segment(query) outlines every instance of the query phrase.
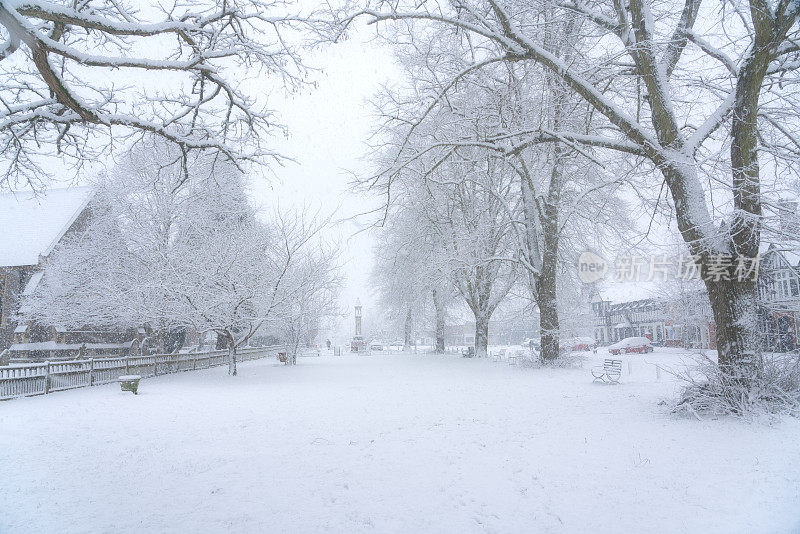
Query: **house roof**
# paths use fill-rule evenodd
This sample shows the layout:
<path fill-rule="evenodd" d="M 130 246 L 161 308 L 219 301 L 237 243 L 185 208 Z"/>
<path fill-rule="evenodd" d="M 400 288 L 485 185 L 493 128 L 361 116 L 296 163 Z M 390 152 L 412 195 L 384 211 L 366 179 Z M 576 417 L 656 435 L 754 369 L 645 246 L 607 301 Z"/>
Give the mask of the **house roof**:
<path fill-rule="evenodd" d="M 800 249 L 790 246 L 781 247 L 770 243 L 765 253 L 762 253 L 762 257 L 770 254 L 774 254 L 781 257 L 787 264 L 800 274 Z"/>
<path fill-rule="evenodd" d="M 32 295 L 41 281 L 44 275 L 44 271 L 40 271 L 32 275 L 25 287 L 22 294 L 24 296 L 28 296 Z"/>
<path fill-rule="evenodd" d="M 656 283 L 644 281 L 640 282 L 619 282 L 607 280 L 601 282 L 593 289 L 592 302 L 605 301 L 609 301 L 613 303 L 625 303 L 644 300 L 651 299 L 658 294 Z"/>
<path fill-rule="evenodd" d="M 37 196 L 29 192 L 0 194 L 0 227 L 2 234 L 0 241 L 0 267 L 36 265 L 41 257 L 47 256 L 87 206 L 93 195 L 90 187 L 49 189 L 46 194 Z"/>

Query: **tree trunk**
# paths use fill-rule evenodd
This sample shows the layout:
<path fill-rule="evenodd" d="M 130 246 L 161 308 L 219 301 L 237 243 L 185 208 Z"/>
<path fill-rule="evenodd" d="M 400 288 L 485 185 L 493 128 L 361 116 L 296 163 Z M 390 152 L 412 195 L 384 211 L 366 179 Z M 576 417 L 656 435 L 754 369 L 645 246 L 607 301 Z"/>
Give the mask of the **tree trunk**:
<path fill-rule="evenodd" d="M 757 293 L 754 281 L 723 280 L 717 281 L 706 280 L 706 284 L 716 325 L 716 337 L 719 367 L 729 376 L 741 378 L 752 377 L 760 369 L 761 355 L 758 331 Z"/>
<path fill-rule="evenodd" d="M 552 170 L 551 185 L 547 203 L 545 207 L 545 215 L 542 219 L 543 249 L 541 271 L 537 281 L 537 287 L 536 298 L 540 313 L 540 330 L 542 353 L 542 360 L 547 361 L 554 361 L 559 355 L 559 321 L 557 305 L 557 277 L 559 238 L 559 224 L 558 211 L 560 192 L 561 175 L 560 164 L 555 162 Z M 557 158 L 560 158 L 560 151 L 556 150 Z"/>
<path fill-rule="evenodd" d="M 237 376 L 237 370 L 236 349 L 234 340 L 232 335 L 227 334 L 227 343 L 228 359 L 229 367 L 228 371 L 230 376 Z"/>
<path fill-rule="evenodd" d="M 488 315 L 475 316 L 476 321 L 475 340 L 475 353 L 476 357 L 487 357 L 488 341 L 488 335 L 489 319 Z"/>
<path fill-rule="evenodd" d="M 157 354 L 166 354 L 167 350 L 167 334 L 166 330 L 162 329 L 158 331 L 156 341 L 157 339 Z"/>
<path fill-rule="evenodd" d="M 287 365 L 294 366 L 297 362 L 297 354 L 301 340 L 299 331 L 292 325 L 289 329 L 289 345 L 287 351 Z"/>
<path fill-rule="evenodd" d="M 299 336 L 298 336 L 295 341 L 291 353 L 289 360 L 289 364 L 293 366 L 297 365 L 297 355 L 299 350 L 300 340 Z"/>
<path fill-rule="evenodd" d="M 413 319 L 412 311 L 410 306 L 407 311 L 404 328 L 404 350 L 410 350 L 412 337 Z"/>
<path fill-rule="evenodd" d="M 438 353 L 445 353 L 445 307 L 436 289 L 433 289 L 433 297 L 436 319 L 435 333 L 436 337 L 435 352 Z"/>
<path fill-rule="evenodd" d="M 555 296 L 555 291 L 550 292 L 548 288 L 544 293 L 544 296 L 541 292 L 538 304 L 540 316 L 541 358 L 547 362 L 554 361 L 559 355 L 559 321 Z M 549 285 L 549 281 L 540 279 L 540 292 L 544 286 Z"/>

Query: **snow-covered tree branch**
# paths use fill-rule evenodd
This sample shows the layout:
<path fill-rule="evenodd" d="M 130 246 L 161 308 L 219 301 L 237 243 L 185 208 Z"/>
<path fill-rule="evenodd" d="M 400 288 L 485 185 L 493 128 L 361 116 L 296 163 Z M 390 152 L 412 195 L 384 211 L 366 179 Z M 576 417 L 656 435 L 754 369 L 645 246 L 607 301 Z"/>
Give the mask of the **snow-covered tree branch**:
<path fill-rule="evenodd" d="M 42 185 L 42 160 L 57 153 L 78 166 L 109 149 L 112 143 L 125 145 L 152 134 L 176 144 L 186 165 L 191 150 L 219 153 L 234 163 L 282 159 L 269 146 L 268 138 L 278 124 L 274 115 L 252 89 L 257 86 L 267 93 L 304 84 L 304 68 L 299 54 L 300 46 L 325 33 L 327 24 L 292 3 L 275 0 L 241 0 L 155 3 L 36 1 L 11 0 L 0 3 L 0 78 L 0 144 L 2 155 L 0 185 L 8 187 Z"/>

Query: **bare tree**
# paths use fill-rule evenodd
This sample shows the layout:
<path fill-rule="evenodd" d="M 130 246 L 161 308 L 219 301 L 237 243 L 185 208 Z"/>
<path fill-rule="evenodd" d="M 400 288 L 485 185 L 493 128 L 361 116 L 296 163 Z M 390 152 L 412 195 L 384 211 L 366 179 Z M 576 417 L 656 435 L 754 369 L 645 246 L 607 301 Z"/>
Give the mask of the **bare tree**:
<path fill-rule="evenodd" d="M 324 319 L 337 315 L 338 311 L 336 304 L 342 281 L 338 259 L 339 249 L 337 244 L 327 241 L 323 235 L 331 220 L 331 216 L 324 217 L 306 207 L 299 210 L 275 210 L 272 223 L 273 235 L 268 270 L 273 273 L 274 281 L 269 284 L 268 299 L 261 304 L 263 316 L 267 321 L 267 326 L 280 333 L 288 349 L 289 364 L 296 364 L 298 351 L 301 341 L 310 337 Z"/>
<path fill-rule="evenodd" d="M 247 197 L 243 175 L 228 161 L 210 154 L 191 154 L 188 169 L 190 178 L 186 182 L 176 146 L 153 137 L 127 154 L 111 172 L 99 181 L 86 229 L 69 237 L 56 251 L 41 284 L 26 304 L 26 317 L 49 325 L 91 326 L 125 328 L 148 325 L 157 333 L 162 351 L 168 330 L 187 327 L 199 332 L 215 332 L 229 352 L 229 373 L 236 376 L 236 352 L 265 326 L 277 322 L 324 314 L 337 280 L 334 247 L 320 248 L 314 240 L 329 221 L 320 219 L 304 220 L 304 213 L 278 213 L 270 224 L 260 223 Z"/>
<path fill-rule="evenodd" d="M 174 291 L 184 275 L 186 240 L 202 241 L 209 238 L 219 221 L 247 209 L 247 199 L 232 192 L 242 185 L 236 167 L 209 156 L 192 155 L 187 168 L 194 179 L 180 187 L 184 173 L 175 158 L 180 153 L 177 148 L 157 139 L 150 138 L 125 155 L 109 173 L 98 178 L 85 229 L 68 236 L 58 247 L 51 262 L 46 266 L 43 282 L 26 305 L 29 317 L 50 325 L 114 327 L 122 329 L 148 325 L 154 330 L 163 350 L 167 332 L 174 327 L 185 326 L 180 322 Z M 201 223 L 207 232 L 202 237 L 194 231 Z M 202 223 L 198 217 L 218 220 L 214 223 Z"/>
<path fill-rule="evenodd" d="M 298 53 L 300 40 L 325 30 L 327 26 L 292 4 L 278 0 L 244 0 L 134 3 L 98 0 L 49 2 L 31 0 L 0 3 L 0 142 L 3 164 L 0 186 L 41 186 L 41 159 L 58 153 L 80 166 L 115 145 L 154 134 L 175 144 L 184 163 L 192 150 L 215 151 L 235 162 L 280 158 L 264 144 L 276 123 L 274 115 L 246 86 L 254 86 L 253 76 L 265 76 L 257 86 L 267 90 L 295 86 L 303 82 L 303 67 Z"/>
<path fill-rule="evenodd" d="M 540 326 L 544 360 L 554 360 L 559 354 L 558 273 L 566 255 L 562 249 L 585 240 L 569 238 L 575 233 L 586 235 L 586 227 L 577 220 L 585 218 L 595 224 L 607 220 L 608 189 L 617 188 L 623 180 L 602 172 L 591 151 L 557 143 L 535 144 L 510 152 L 505 141 L 510 132 L 568 126 L 589 131 L 591 118 L 580 101 L 551 76 L 544 76 L 534 68 L 503 62 L 475 67 L 475 57 L 482 54 L 473 48 L 465 49 L 456 31 L 444 35 L 412 34 L 402 42 L 400 57 L 411 89 L 386 95 L 376 103 L 384 120 L 383 130 L 391 132 L 379 162 L 382 166 L 376 174 L 363 181 L 374 190 L 391 190 L 395 180 L 410 168 L 423 165 L 434 181 L 437 168 L 447 161 L 458 161 L 482 152 L 505 158 L 508 171 L 514 177 L 518 193 L 504 208 L 510 215 L 517 239 L 518 253 L 514 257 L 527 274 L 528 288 L 540 311 Z M 575 54 L 564 42 L 574 25 L 574 18 L 562 24 L 557 21 L 547 26 L 553 48 L 563 49 L 566 56 Z M 396 207 L 404 198 L 387 193 L 386 200 Z M 419 95 L 424 95 L 429 104 L 420 112 Z"/>
<path fill-rule="evenodd" d="M 426 214 L 418 203 L 403 203 L 392 210 L 387 219 L 387 224 L 380 228 L 373 251 L 375 260 L 370 280 L 378 292 L 380 305 L 389 316 L 403 323 L 405 349 L 411 345 L 414 332 L 415 319 L 426 318 L 432 310 L 434 320 L 435 352 L 443 353 L 445 346 L 445 326 L 447 309 L 453 299 L 453 291 L 446 251 L 434 228 L 426 221 Z"/>
<path fill-rule="evenodd" d="M 759 140 L 777 158 L 795 158 L 799 139 L 774 117 L 788 117 L 797 107 L 796 82 L 800 4 L 790 0 L 752 0 L 746 5 L 704 6 L 701 0 L 686 0 L 681 11 L 668 4 L 655 6 L 646 0 L 634 0 L 628 4 L 612 0 L 588 4 L 576 1 L 542 3 L 551 17 L 581 17 L 581 36 L 593 51 L 592 68 L 567 62 L 548 48 L 545 32 L 540 32 L 539 10 L 531 10 L 529 2 L 486 0 L 468 4 L 459 0 L 411 5 L 379 3 L 357 12 L 375 23 L 401 20 L 456 28 L 481 44 L 486 54 L 474 63 L 473 69 L 491 62 L 531 62 L 544 68 L 572 93 L 578 95 L 603 122 L 601 135 L 592 135 L 562 127 L 510 132 L 505 139 L 508 153 L 538 143 L 566 143 L 588 145 L 638 157 L 658 169 L 672 197 L 678 229 L 704 273 L 717 328 L 719 363 L 735 374 L 750 373 L 758 347 L 755 282 L 750 278 L 738 279 L 731 265 L 722 276 L 708 276 L 708 271 L 719 258 L 740 258 L 751 265 L 758 252 L 762 210 Z M 718 210 L 706 196 L 709 189 L 720 184 L 715 168 L 704 167 L 704 162 L 721 160 L 714 136 L 727 130 L 730 136 L 730 178 L 723 184 L 733 200 L 727 210 Z M 696 23 L 701 13 L 708 22 L 699 30 Z M 704 172 L 714 185 L 704 189 Z M 780 136 L 784 141 L 762 142 Z"/>
<path fill-rule="evenodd" d="M 517 279 L 514 242 L 511 226 L 511 213 L 505 208 L 511 201 L 513 184 L 503 160 L 478 152 L 473 160 L 466 159 L 458 164 L 449 160 L 438 167 L 436 175 L 427 175 L 440 183 L 422 187 L 429 197 L 426 206 L 427 218 L 441 240 L 454 284 L 475 318 L 475 347 L 477 356 L 487 355 L 489 322 L 492 314 L 506 296 Z"/>

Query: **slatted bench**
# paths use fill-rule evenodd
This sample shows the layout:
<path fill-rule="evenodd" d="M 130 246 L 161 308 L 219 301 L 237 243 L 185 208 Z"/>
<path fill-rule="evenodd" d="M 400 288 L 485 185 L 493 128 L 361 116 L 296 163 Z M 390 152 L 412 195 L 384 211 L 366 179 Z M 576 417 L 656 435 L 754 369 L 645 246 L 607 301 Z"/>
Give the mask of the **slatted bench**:
<path fill-rule="evenodd" d="M 619 383 L 622 370 L 622 360 L 612 359 L 605 359 L 602 366 L 595 366 L 591 371 L 595 381 L 601 381 L 607 383 Z"/>
<path fill-rule="evenodd" d="M 120 383 L 122 391 L 132 391 L 135 395 L 137 394 L 139 382 L 141 378 L 141 375 L 122 375 L 124 376 L 119 376 L 118 380 Z"/>

